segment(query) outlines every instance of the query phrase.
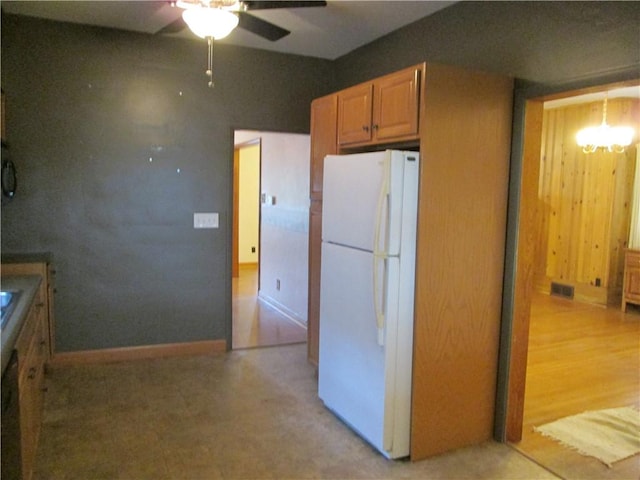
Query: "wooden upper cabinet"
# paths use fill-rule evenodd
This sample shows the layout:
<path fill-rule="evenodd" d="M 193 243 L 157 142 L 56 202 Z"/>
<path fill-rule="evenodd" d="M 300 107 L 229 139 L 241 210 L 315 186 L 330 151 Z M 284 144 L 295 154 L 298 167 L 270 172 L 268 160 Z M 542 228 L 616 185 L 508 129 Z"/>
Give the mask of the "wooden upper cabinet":
<path fill-rule="evenodd" d="M 372 137 L 372 117 L 373 83 L 366 83 L 349 88 L 338 93 L 338 143 L 341 145 L 347 145 L 357 143 L 365 143 L 370 141 Z"/>
<path fill-rule="evenodd" d="M 311 154 L 310 177 L 310 196 L 311 200 L 322 200 L 322 195 L 323 166 L 324 158 L 327 154 L 333 154 L 337 153 L 336 133 L 337 123 L 338 101 L 336 93 L 328 96 L 322 97 L 314 100 L 311 105 Z"/>
<path fill-rule="evenodd" d="M 338 144 L 344 147 L 369 145 L 414 140 L 418 137 L 421 66 L 414 66 L 338 92 Z"/>
<path fill-rule="evenodd" d="M 419 93 L 420 72 L 419 68 L 411 68 L 383 77 L 374 83 L 373 123 L 372 128 L 374 137 L 380 142 L 388 140 L 394 140 L 409 136 L 413 138 L 418 135 Z"/>

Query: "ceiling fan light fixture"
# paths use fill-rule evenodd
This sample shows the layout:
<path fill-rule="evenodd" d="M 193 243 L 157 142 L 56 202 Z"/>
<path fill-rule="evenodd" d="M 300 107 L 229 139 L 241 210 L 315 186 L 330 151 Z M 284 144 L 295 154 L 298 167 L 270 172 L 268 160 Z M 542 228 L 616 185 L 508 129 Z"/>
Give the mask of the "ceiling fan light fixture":
<path fill-rule="evenodd" d="M 225 37 L 230 34 L 233 29 L 237 27 L 239 20 L 238 16 L 231 11 L 213 7 L 196 7 L 194 8 L 188 8 L 183 11 L 182 16 L 192 32 L 196 35 L 202 38 L 212 38 L 217 40 Z"/>

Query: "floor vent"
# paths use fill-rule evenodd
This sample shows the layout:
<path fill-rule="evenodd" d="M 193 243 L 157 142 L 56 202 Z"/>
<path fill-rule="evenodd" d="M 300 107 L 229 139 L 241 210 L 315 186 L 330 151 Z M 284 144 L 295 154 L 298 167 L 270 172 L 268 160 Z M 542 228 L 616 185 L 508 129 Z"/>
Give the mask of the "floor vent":
<path fill-rule="evenodd" d="M 569 285 L 565 285 L 553 282 L 551 284 L 551 295 L 560 296 L 566 298 L 573 299 L 574 295 L 574 287 Z"/>

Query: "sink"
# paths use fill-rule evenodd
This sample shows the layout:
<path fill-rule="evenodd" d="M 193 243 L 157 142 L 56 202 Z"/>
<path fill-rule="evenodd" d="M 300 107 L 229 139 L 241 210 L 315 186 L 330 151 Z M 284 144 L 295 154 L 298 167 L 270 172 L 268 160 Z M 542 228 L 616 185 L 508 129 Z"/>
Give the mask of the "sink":
<path fill-rule="evenodd" d="M 4 290 L 0 292 L 0 298 L 1 320 L 1 329 L 4 329 L 5 325 L 10 317 L 11 313 L 18 301 L 21 294 L 21 290 Z"/>

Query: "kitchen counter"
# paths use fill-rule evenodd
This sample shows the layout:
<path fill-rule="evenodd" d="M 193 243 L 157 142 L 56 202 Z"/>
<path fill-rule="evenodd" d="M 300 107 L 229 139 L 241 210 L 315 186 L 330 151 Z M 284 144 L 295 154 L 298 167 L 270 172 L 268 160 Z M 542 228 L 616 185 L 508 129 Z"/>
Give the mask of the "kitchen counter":
<path fill-rule="evenodd" d="M 13 348 L 26 318 L 33 300 L 42 281 L 41 276 L 31 275 L 26 275 L 22 276 L 3 276 L 1 280 L 1 287 L 3 291 L 20 291 L 21 293 L 15 305 L 10 313 L 6 323 L 1 332 L 1 345 L 0 349 L 2 373 L 4 371 L 10 359 Z"/>
<path fill-rule="evenodd" d="M 53 259 L 53 254 L 50 252 L 29 252 L 27 253 L 4 253 L 0 255 L 0 263 L 52 263 Z"/>

